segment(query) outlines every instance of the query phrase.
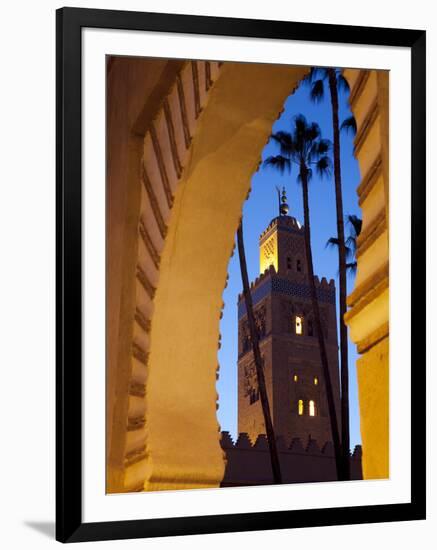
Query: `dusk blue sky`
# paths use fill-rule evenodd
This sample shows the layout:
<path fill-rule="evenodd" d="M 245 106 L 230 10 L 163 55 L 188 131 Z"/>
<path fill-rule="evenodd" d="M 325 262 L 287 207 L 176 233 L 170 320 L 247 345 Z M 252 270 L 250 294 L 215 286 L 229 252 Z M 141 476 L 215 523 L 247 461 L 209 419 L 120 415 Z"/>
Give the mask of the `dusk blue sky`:
<path fill-rule="evenodd" d="M 286 187 L 290 209 L 289 213 L 303 223 L 302 192 L 296 181 L 297 172 L 281 175 L 272 169 L 262 167 L 253 175 L 251 183 L 252 189 L 249 197 L 244 206 L 243 219 L 246 255 L 250 282 L 259 275 L 259 235 L 278 214 L 278 201 L 275 186 Z M 238 336 L 237 313 L 237 298 L 242 288 L 237 248 L 228 266 L 229 280 L 223 295 L 225 306 L 221 323 L 222 346 L 218 353 L 220 372 L 217 388 L 219 395 L 218 419 L 222 430 L 227 430 L 235 440 L 237 433 L 237 340 Z M 335 280 L 337 292 L 337 318 L 338 314 L 338 255 L 336 249 L 326 247 L 327 239 L 336 235 L 336 216 L 333 177 L 321 180 L 315 173 L 310 184 L 310 198 L 311 238 L 315 274 Z M 309 100 L 309 87 L 302 85 L 286 101 L 282 115 L 273 127 L 273 131 L 284 130 L 291 131 L 293 116 L 302 113 L 311 122 L 317 122 L 320 126 L 323 137 L 332 140 L 332 124 L 329 89 L 322 103 L 314 104 Z M 341 137 L 341 162 L 344 208 L 345 215 L 352 214 L 361 215 L 357 200 L 356 189 L 360 180 L 358 164 L 353 155 L 353 135 L 342 132 Z M 355 363 L 357 358 L 356 346 L 349 340 L 350 405 L 351 449 L 361 443 Z M 348 92 L 340 94 L 340 122 L 351 115 L 347 101 Z M 274 143 L 268 143 L 262 153 L 262 159 L 279 152 Z M 348 294 L 353 287 L 354 277 L 350 275 L 348 279 Z M 349 225 L 345 229 L 348 236 Z"/>

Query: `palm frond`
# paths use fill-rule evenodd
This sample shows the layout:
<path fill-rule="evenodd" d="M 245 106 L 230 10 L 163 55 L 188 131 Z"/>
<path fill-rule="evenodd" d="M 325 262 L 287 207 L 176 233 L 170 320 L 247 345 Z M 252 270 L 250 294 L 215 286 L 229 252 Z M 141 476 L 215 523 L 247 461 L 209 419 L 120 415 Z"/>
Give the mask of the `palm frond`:
<path fill-rule="evenodd" d="M 331 237 L 326 243 L 325 248 L 329 248 L 338 247 L 340 242 L 340 240 L 339 239 L 335 237 Z M 345 245 L 345 253 L 346 259 L 352 259 L 353 257 L 353 252 L 350 247 L 349 247 Z"/>
<path fill-rule="evenodd" d="M 281 154 L 284 156 L 291 156 L 295 149 L 295 145 L 293 140 L 293 136 L 289 133 L 284 131 L 279 131 L 271 135 L 270 138 L 277 143 L 280 147 Z"/>
<path fill-rule="evenodd" d="M 318 142 L 318 146 L 317 151 L 319 155 L 324 155 L 328 153 L 332 148 L 332 144 L 330 140 L 326 139 L 320 139 Z"/>
<path fill-rule="evenodd" d="M 351 250 L 353 254 L 355 254 L 356 248 L 356 237 L 351 235 L 345 241 L 347 247 Z"/>
<path fill-rule="evenodd" d="M 326 139 L 320 139 L 313 142 L 309 151 L 308 156 L 308 162 L 311 163 L 317 162 L 317 161 L 321 156 L 325 156 L 332 148 L 332 144 L 330 140 Z"/>
<path fill-rule="evenodd" d="M 308 124 L 306 118 L 303 114 L 298 114 L 293 117 L 294 130 L 294 134 L 297 135 L 304 134 L 308 126 Z"/>
<path fill-rule="evenodd" d="M 351 229 L 353 232 L 355 237 L 357 237 L 360 235 L 362 228 L 362 219 L 355 215 L 348 215 L 347 218 L 348 223 L 351 225 Z"/>
<path fill-rule="evenodd" d="M 269 166 L 278 170 L 282 175 L 285 171 L 290 172 L 291 170 L 291 163 L 290 159 L 281 155 L 274 156 L 270 156 L 264 160 L 263 165 L 267 167 Z"/>
<path fill-rule="evenodd" d="M 331 175 L 331 171 L 332 163 L 330 158 L 326 155 L 318 159 L 317 163 L 316 164 L 316 168 L 317 172 L 321 178 L 328 177 Z"/>
<path fill-rule="evenodd" d="M 340 70 L 339 70 L 337 74 L 337 86 L 340 91 L 345 92 L 349 92 L 350 88 L 349 84 L 343 75 Z"/>
<path fill-rule="evenodd" d="M 310 92 L 310 96 L 311 100 L 315 103 L 319 103 L 323 100 L 324 96 L 324 84 L 323 80 L 319 79 L 312 83 L 311 89 Z"/>
<path fill-rule="evenodd" d="M 321 132 L 320 128 L 318 124 L 314 122 L 311 123 L 311 124 L 307 126 L 305 133 L 305 135 L 306 141 L 310 142 L 309 145 L 313 144 L 312 143 L 320 138 Z"/>
<path fill-rule="evenodd" d="M 357 268 L 357 263 L 355 260 L 354 262 L 348 263 L 346 265 L 346 270 L 352 273 L 352 274 L 356 274 Z"/>
<path fill-rule="evenodd" d="M 350 116 L 343 121 L 340 127 L 340 130 L 344 131 L 348 134 L 350 130 L 354 136 L 355 135 L 356 135 L 357 130 L 357 126 L 355 117 L 354 116 Z"/>
<path fill-rule="evenodd" d="M 320 67 L 313 67 L 312 69 L 313 81 L 319 80 L 317 79 L 323 80 L 327 79 L 328 75 L 328 68 Z"/>
<path fill-rule="evenodd" d="M 346 260 L 352 260 L 354 257 L 354 252 L 351 247 L 347 245 L 347 241 L 346 240 L 345 247 L 345 254 Z"/>
<path fill-rule="evenodd" d="M 275 156 L 268 157 L 264 162 L 264 166 L 271 166 L 277 169 L 282 173 L 286 170 L 291 171 L 292 163 L 296 163 L 299 167 L 297 178 L 298 184 L 304 181 L 309 183 L 313 176 L 312 165 L 315 165 L 318 173 L 321 177 L 330 175 L 332 163 L 327 153 L 331 149 L 332 145 L 330 141 L 321 138 L 321 131 L 319 125 L 314 122 L 309 124 L 303 114 L 298 114 L 293 117 L 292 133 L 282 131 L 272 134 L 271 139 L 279 146 L 280 154 Z"/>
<path fill-rule="evenodd" d="M 295 146 L 295 154 L 301 158 L 301 159 L 306 157 L 306 145 L 307 147 L 306 133 L 308 126 L 307 120 L 304 115 L 300 114 L 293 117 L 293 139 Z"/>
<path fill-rule="evenodd" d="M 325 247 L 327 248 L 337 246 L 338 248 L 339 244 L 339 239 L 334 237 L 330 237 L 326 243 Z"/>

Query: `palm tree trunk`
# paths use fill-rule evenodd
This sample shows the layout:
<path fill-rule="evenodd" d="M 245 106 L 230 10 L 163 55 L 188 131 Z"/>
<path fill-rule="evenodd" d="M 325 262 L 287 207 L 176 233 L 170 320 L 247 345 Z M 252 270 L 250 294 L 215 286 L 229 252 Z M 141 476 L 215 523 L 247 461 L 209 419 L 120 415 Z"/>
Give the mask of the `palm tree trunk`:
<path fill-rule="evenodd" d="M 316 329 L 325 384 L 328 406 L 332 436 L 335 454 L 337 477 L 341 481 L 344 477 L 342 468 L 343 460 L 342 462 L 341 448 L 332 385 L 322 326 L 314 276 L 311 243 L 308 191 L 308 170 L 306 166 L 302 164 L 300 172 L 303 194 L 304 226 L 305 244 L 308 276 L 310 288 L 312 304 Z"/>
<path fill-rule="evenodd" d="M 242 221 L 241 220 L 237 231 L 237 237 L 241 274 L 250 336 L 251 340 L 259 390 L 261 403 L 269 448 L 274 482 L 277 484 L 282 484 L 282 479 L 279 459 L 274 431 L 270 411 L 262 361 L 259 345 L 258 333 L 256 327 L 253 309 L 252 297 L 250 291 L 244 245 Z"/>
<path fill-rule="evenodd" d="M 334 148 L 334 175 L 336 202 L 337 228 L 339 259 L 339 308 L 340 314 L 339 325 L 340 329 L 341 399 L 341 429 L 342 435 L 341 440 L 343 463 L 343 471 L 346 479 L 350 479 L 350 456 L 349 409 L 349 384 L 348 361 L 348 341 L 347 328 L 344 319 L 347 307 L 346 300 L 347 292 L 346 269 L 346 256 L 341 177 L 340 152 L 339 122 L 338 107 L 338 95 L 337 78 L 335 69 L 330 68 L 328 72 L 332 109 Z"/>

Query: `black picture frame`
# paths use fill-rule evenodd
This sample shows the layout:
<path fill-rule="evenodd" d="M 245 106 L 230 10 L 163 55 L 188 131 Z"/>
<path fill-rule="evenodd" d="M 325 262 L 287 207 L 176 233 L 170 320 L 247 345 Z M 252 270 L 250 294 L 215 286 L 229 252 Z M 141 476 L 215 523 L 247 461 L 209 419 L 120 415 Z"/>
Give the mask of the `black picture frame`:
<path fill-rule="evenodd" d="M 423 329 L 425 314 L 425 60 L 426 31 L 226 18 L 72 8 L 61 8 L 56 13 L 57 113 L 57 306 L 56 319 L 57 325 L 56 442 L 56 539 L 62 542 L 88 541 L 303 527 L 425 519 L 426 424 L 425 405 L 425 333 Z M 411 49 L 412 101 L 411 137 L 412 141 L 412 252 L 412 318 L 422 319 L 422 323 L 412 325 L 412 372 L 411 395 L 412 403 L 411 432 L 411 499 L 409 503 L 322 509 L 269 512 L 92 523 L 82 523 L 82 435 L 81 431 L 82 337 L 82 233 L 81 146 L 81 58 L 82 54 L 81 31 L 84 27 L 228 36 L 406 47 Z"/>

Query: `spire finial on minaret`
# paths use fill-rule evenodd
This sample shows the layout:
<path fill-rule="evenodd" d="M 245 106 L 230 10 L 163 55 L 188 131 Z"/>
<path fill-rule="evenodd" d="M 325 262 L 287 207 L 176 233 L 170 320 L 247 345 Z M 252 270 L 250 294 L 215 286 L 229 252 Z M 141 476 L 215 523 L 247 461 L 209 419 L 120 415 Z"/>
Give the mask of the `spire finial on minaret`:
<path fill-rule="evenodd" d="M 289 206 L 287 202 L 287 199 L 285 187 L 283 187 L 282 190 L 282 196 L 280 202 L 279 211 L 280 209 L 280 215 L 287 216 L 289 211 Z"/>

